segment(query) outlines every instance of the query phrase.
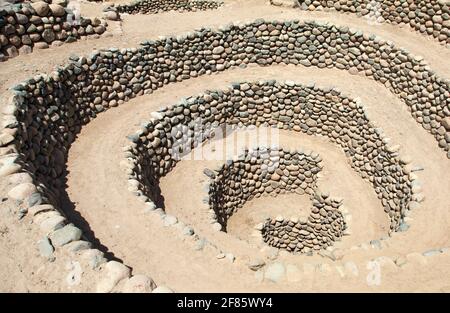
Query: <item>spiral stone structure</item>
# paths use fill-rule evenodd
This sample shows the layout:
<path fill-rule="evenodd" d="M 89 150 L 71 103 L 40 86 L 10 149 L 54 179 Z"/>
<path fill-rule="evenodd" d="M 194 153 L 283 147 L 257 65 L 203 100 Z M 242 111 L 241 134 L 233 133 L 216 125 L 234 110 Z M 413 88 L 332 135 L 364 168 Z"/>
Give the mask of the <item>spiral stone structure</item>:
<path fill-rule="evenodd" d="M 312 281 L 319 276 L 329 282 L 330 290 L 374 288 L 366 278 L 367 263 L 381 266 L 384 282 L 375 286 L 380 292 L 397 288 L 409 276 L 433 281 L 427 288 L 445 291 L 446 263 L 449 259 L 447 193 L 450 150 L 450 122 L 447 33 L 448 8 L 439 1 L 430 5 L 411 1 L 390 18 L 391 5 L 384 4 L 381 16 L 387 25 L 368 25 L 359 17 L 348 17 L 348 23 L 333 20 L 334 12 L 314 12 L 315 8 L 326 8 L 325 3 L 306 1 L 300 6 L 313 12 L 252 1 L 244 4 L 227 0 L 220 10 L 246 17 L 248 21 L 229 23 L 227 14 L 220 18 L 220 26 L 196 27 L 216 18 L 215 10 L 180 12 L 144 6 L 162 23 L 152 36 L 129 27 L 150 21 L 148 15 L 121 15 L 122 20 L 105 22 L 109 35 L 29 54 L 38 71 L 16 72 L 21 55 L 0 65 L 6 90 L 1 92 L 2 128 L 0 136 L 2 212 L 8 222 L 0 229 L 6 248 L 17 259 L 19 250 L 11 244 L 24 236 L 22 253 L 40 256 L 24 268 L 43 268 L 31 282 L 15 285 L 5 277 L 7 290 L 16 291 L 26 287 L 36 291 L 156 292 L 216 290 L 293 291 L 320 290 Z M 206 148 L 214 151 L 242 129 L 255 130 L 263 127 L 280 133 L 276 146 L 239 147 L 239 155 L 210 159 L 205 157 Z M 1 32 L 24 25 L 10 14 L 35 14 L 22 8 L 8 12 Z M 407 28 L 399 28 L 406 40 L 386 32 L 403 22 L 437 39 L 431 41 Z M 367 4 L 348 6 L 337 0 L 332 8 L 366 16 Z M 54 282 L 49 288 L 38 282 L 48 271 L 63 274 L 46 276 Z M 229 128 L 234 135 L 217 138 L 215 131 Z M 128 37 L 129 47 L 110 48 Z M 100 3 L 87 3 L 94 12 L 101 12 Z M 174 15 L 181 19 L 182 26 L 169 25 Z M 59 20 L 45 16 L 44 26 Z M 5 267 L 14 272 L 14 265 L 5 259 Z M 209 275 L 195 268 L 207 266 Z M 47 52 L 51 57 L 38 65 Z M 62 64 L 52 71 L 51 62 Z M 227 277 L 220 285 L 215 278 Z M 425 41 L 432 49 L 422 48 Z M 196 276 L 196 285 L 188 284 Z"/>

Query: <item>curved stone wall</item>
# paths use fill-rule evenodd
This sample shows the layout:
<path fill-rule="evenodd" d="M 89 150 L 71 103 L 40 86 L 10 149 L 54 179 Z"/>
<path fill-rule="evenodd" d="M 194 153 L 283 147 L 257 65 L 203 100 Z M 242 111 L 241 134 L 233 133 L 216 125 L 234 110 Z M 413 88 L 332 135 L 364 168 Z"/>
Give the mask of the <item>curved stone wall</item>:
<path fill-rule="evenodd" d="M 293 192 L 309 194 L 313 203 L 310 215 L 306 218 L 293 217 L 286 219 L 282 217 L 268 218 L 261 227 L 261 231 L 264 242 L 272 246 L 292 252 L 308 253 L 312 250 L 321 250 L 331 245 L 342 236 L 346 226 L 343 215 L 338 209 L 342 202 L 330 198 L 326 195 L 316 191 L 317 187 L 317 173 L 321 171 L 320 156 L 315 152 L 292 151 L 279 148 L 261 148 L 247 150 L 236 159 L 228 162 L 220 168 L 210 184 L 209 193 L 210 206 L 216 214 L 217 219 L 225 232 L 228 219 L 248 201 L 256 197 Z"/>
<path fill-rule="evenodd" d="M 441 147 L 448 151 L 449 135 L 448 82 L 440 78 L 421 60 L 385 41 L 347 28 L 309 22 L 305 23 L 297 21 L 271 22 L 258 20 L 244 25 L 230 25 L 217 30 L 203 29 L 174 38 L 167 38 L 143 43 L 141 47 L 129 49 L 111 49 L 94 53 L 88 57 L 72 57 L 67 64 L 49 75 L 42 75 L 31 78 L 12 89 L 13 97 L 4 111 L 0 141 L 1 153 L 12 163 L 2 170 L 2 176 L 25 171 L 32 177 L 32 183 L 26 182 L 16 187 L 27 191 L 24 204 L 28 207 L 49 203 L 58 207 L 59 192 L 64 189 L 65 161 L 69 147 L 81 127 L 103 111 L 123 103 L 131 98 L 150 92 L 170 83 L 253 63 L 263 66 L 275 63 L 300 64 L 305 66 L 334 67 L 354 73 L 364 74 L 382 83 L 407 104 L 414 118 L 435 136 Z M 402 165 L 389 164 L 391 158 L 397 159 L 394 146 L 381 153 L 374 154 L 383 144 L 377 139 L 375 144 L 364 146 L 365 142 L 361 135 L 378 138 L 377 130 L 372 128 L 359 132 L 351 142 L 349 152 L 357 169 L 367 164 L 364 153 L 378 158 L 385 176 L 392 172 L 400 176 Z M 283 128 L 304 131 L 311 134 L 330 130 L 326 123 L 324 129 L 306 119 L 318 117 L 314 111 L 308 112 L 302 125 L 289 122 L 290 116 L 278 118 L 275 113 L 276 124 Z M 406 198 L 396 201 L 385 197 L 383 204 L 391 214 L 391 230 L 397 227 L 411 190 L 405 187 L 400 194 Z M 340 144 L 348 143 L 349 136 L 338 123 L 335 129 Z M 253 121 L 256 116 L 240 112 L 241 123 L 260 123 L 262 119 Z M 389 182 L 382 178 L 374 178 L 372 182 L 377 192 L 381 192 L 381 184 Z M 206 110 L 203 116 L 208 120 L 218 119 L 218 112 Z M 369 163 L 362 175 L 378 168 Z M 168 162 L 159 170 L 160 176 L 172 165 Z M 360 120 L 365 122 L 365 115 L 360 111 Z M 52 227 L 61 226 L 56 218 Z M 219 112 L 225 114 L 227 109 L 221 106 Z M 419 196 L 413 194 L 412 200 L 421 200 Z M 170 156 L 160 153 L 169 161 Z M 363 127 L 358 123 L 351 127 Z"/>
<path fill-rule="evenodd" d="M 83 18 L 76 20 L 75 15 L 69 9 L 57 4 L 49 4 L 43 1 L 19 4 L 8 6 L 0 10 L 0 61 L 5 61 L 18 55 L 31 53 L 34 48 L 43 49 L 48 48 L 50 44 L 54 46 L 72 42 L 86 36 L 98 36 L 106 31 L 106 23 L 97 18 L 93 19 Z"/>
<path fill-rule="evenodd" d="M 138 0 L 128 5 L 118 5 L 116 8 L 119 13 L 140 14 L 156 14 L 161 12 L 174 11 L 186 12 L 191 11 L 200 11 L 205 10 L 216 9 L 223 5 L 223 2 L 219 1 L 209 0 Z"/>
<path fill-rule="evenodd" d="M 413 190 L 416 183 L 409 177 L 410 169 L 398 155 L 396 146 L 388 145 L 379 130 L 369 121 L 361 105 L 357 102 L 342 95 L 336 90 L 326 90 L 311 86 L 298 85 L 292 82 L 280 83 L 274 81 L 236 84 L 226 90 L 212 91 L 187 99 L 181 103 L 164 109 L 154 114 L 152 119 L 137 133 L 130 137 L 133 144 L 126 156 L 131 163 L 129 174 L 130 184 L 138 187 L 137 195 L 142 196 L 144 201 L 155 202 L 157 207 L 163 205 L 159 191 L 159 178 L 165 175 L 173 168 L 180 158 L 179 151 L 187 152 L 212 136 L 216 128 L 227 125 L 235 129 L 241 126 L 266 126 L 318 135 L 326 136 L 344 150 L 353 168 L 364 178 L 370 181 L 391 221 L 390 231 L 397 230 L 408 207 L 421 200 L 418 194 L 419 190 Z M 221 226 L 226 226 L 224 215 L 219 213 Z"/>
<path fill-rule="evenodd" d="M 331 9 L 339 12 L 350 13 L 365 17 L 373 22 L 382 23 L 384 22 L 394 24 L 407 24 L 415 30 L 423 34 L 433 37 L 443 44 L 450 44 L 450 9 L 447 1 L 435 0 L 405 0 L 407 1 L 391 0 L 376 1 L 372 0 L 337 0 L 333 1 L 325 0 L 292 0 L 298 3 L 298 6 L 304 10 L 324 10 Z"/>
<path fill-rule="evenodd" d="M 243 153 L 236 158 L 228 161 L 219 168 L 212 179 L 209 188 L 209 205 L 215 212 L 217 221 L 222 225 L 222 230 L 227 232 L 227 223 L 230 217 L 240 209 L 246 202 L 258 197 L 266 195 L 276 195 L 280 193 L 295 192 L 312 195 L 317 188 L 317 173 L 321 172 L 320 156 L 315 153 L 305 153 L 301 151 L 291 151 L 280 148 L 268 148 L 258 147 L 251 150 L 246 149 Z"/>
<path fill-rule="evenodd" d="M 260 20 L 246 25 L 233 25 L 218 31 L 204 29 L 184 36 L 143 43 L 142 47 L 133 49 L 113 49 L 97 52 L 88 58 L 73 58 L 68 65 L 49 76 L 38 76 L 16 87 L 14 91 L 16 95 L 14 103 L 16 119 L 20 122 L 15 143 L 23 155 L 23 159 L 39 181 L 58 188 L 52 188 L 54 193 L 62 184 L 57 178 L 61 177 L 66 152 L 75 135 L 83 125 L 102 111 L 122 103 L 133 97 L 159 88 L 165 84 L 252 63 L 267 65 L 274 63 L 290 63 L 308 66 L 333 67 L 367 75 L 381 82 L 406 102 L 417 121 L 434 135 L 441 147 L 448 151 L 450 138 L 449 133 L 448 82 L 436 76 L 421 59 L 416 58 L 373 36 L 368 36 L 348 29 L 314 23 L 286 22 L 266 22 Z"/>

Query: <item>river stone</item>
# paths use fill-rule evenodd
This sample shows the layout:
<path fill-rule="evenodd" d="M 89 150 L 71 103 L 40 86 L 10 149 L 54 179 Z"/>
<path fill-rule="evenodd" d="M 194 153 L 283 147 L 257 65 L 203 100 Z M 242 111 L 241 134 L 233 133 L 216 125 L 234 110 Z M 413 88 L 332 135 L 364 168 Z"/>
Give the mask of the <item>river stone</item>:
<path fill-rule="evenodd" d="M 5 48 L 6 55 L 10 58 L 18 57 L 19 53 L 16 47 L 12 45 L 10 45 Z"/>
<path fill-rule="evenodd" d="M 65 245 L 65 249 L 70 252 L 75 253 L 84 250 L 91 249 L 92 245 L 90 242 L 82 240 L 78 240 L 69 243 Z"/>
<path fill-rule="evenodd" d="M 83 249 L 81 253 L 82 258 L 87 261 L 88 264 L 91 269 L 96 269 L 101 265 L 107 262 L 107 260 L 104 256 L 104 253 L 97 249 Z"/>
<path fill-rule="evenodd" d="M 44 238 L 38 241 L 38 248 L 40 255 L 48 259 L 54 259 L 53 253 L 54 251 L 54 249 L 49 240 L 48 237 L 44 237 Z"/>
<path fill-rule="evenodd" d="M 207 176 L 212 179 L 214 179 L 216 176 L 214 172 L 214 171 L 211 170 L 207 168 L 206 167 L 203 171 L 203 173 Z"/>
<path fill-rule="evenodd" d="M 22 55 L 30 54 L 32 52 L 32 48 L 31 47 L 27 45 L 23 45 L 20 49 L 19 47 L 19 54 Z"/>
<path fill-rule="evenodd" d="M 52 205 L 48 204 L 41 204 L 33 206 L 32 205 L 29 209 L 29 212 L 31 216 L 35 216 L 41 213 L 52 211 L 55 211 L 55 209 Z"/>
<path fill-rule="evenodd" d="M 123 264 L 116 261 L 110 261 L 106 263 L 104 269 L 103 278 L 99 281 L 97 285 L 96 290 L 98 292 L 104 293 L 111 292 L 118 282 L 126 278 L 130 277 L 131 270 Z"/>
<path fill-rule="evenodd" d="M 38 191 L 37 190 L 34 184 L 30 183 L 24 183 L 18 185 L 12 189 L 8 192 L 8 197 L 14 200 L 21 201 L 22 201 L 34 193 Z"/>
<path fill-rule="evenodd" d="M 116 21 L 120 20 L 120 17 L 118 13 L 114 11 L 105 11 L 107 12 L 103 12 L 103 15 L 105 19 L 109 20 Z"/>
<path fill-rule="evenodd" d="M 170 215 L 166 215 L 164 219 L 164 226 L 168 227 L 169 226 L 175 225 L 178 221 L 178 219 L 174 216 Z"/>
<path fill-rule="evenodd" d="M 42 17 L 47 16 L 49 12 L 50 7 L 49 6 L 46 2 L 42 1 L 38 1 L 38 2 L 31 3 L 31 5 L 38 15 Z"/>
<path fill-rule="evenodd" d="M 40 227 L 41 231 L 47 234 L 57 230 L 63 228 L 66 222 L 66 220 L 63 216 L 58 214 L 59 215 L 54 215 L 49 217 L 45 219 L 40 223 Z"/>
<path fill-rule="evenodd" d="M 0 177 L 2 177 L 17 173 L 21 170 L 21 166 L 18 164 L 13 163 L 11 164 L 5 165 L 0 168 Z"/>
<path fill-rule="evenodd" d="M 35 42 L 34 44 L 34 48 L 41 49 L 48 49 L 49 47 L 49 45 L 45 42 Z"/>
<path fill-rule="evenodd" d="M 64 7 L 58 4 L 51 3 L 49 6 L 50 11 L 52 12 L 54 16 L 61 17 L 65 15 L 66 13 Z"/>
<path fill-rule="evenodd" d="M 265 264 L 264 260 L 257 258 L 252 260 L 247 264 L 250 269 L 254 271 L 256 271 L 263 267 Z"/>
<path fill-rule="evenodd" d="M 17 13 L 15 14 L 17 22 L 22 25 L 23 25 L 27 24 L 29 20 L 27 16 L 23 14 Z"/>
<path fill-rule="evenodd" d="M 225 50 L 225 48 L 221 46 L 217 46 L 219 47 L 215 47 L 212 51 L 213 54 L 222 54 Z"/>
<path fill-rule="evenodd" d="M 55 247 L 59 247 L 64 245 L 70 242 L 78 240 L 81 238 L 82 232 L 80 229 L 70 224 L 53 232 L 50 236 L 50 238 L 52 243 Z"/>
<path fill-rule="evenodd" d="M 55 40 L 55 33 L 50 29 L 46 29 L 42 34 L 42 38 L 48 43 L 50 43 Z"/>
<path fill-rule="evenodd" d="M 123 288 L 123 292 L 128 293 L 149 293 L 157 287 L 155 283 L 152 279 L 147 276 L 143 275 L 134 275 L 126 281 Z"/>

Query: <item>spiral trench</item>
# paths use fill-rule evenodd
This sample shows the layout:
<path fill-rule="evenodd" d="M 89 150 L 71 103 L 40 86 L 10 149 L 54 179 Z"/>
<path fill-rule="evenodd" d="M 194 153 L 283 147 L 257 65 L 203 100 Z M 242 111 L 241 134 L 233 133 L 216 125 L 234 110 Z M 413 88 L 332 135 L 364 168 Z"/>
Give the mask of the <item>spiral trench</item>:
<path fill-rule="evenodd" d="M 2 110 L 1 187 L 1 274 L 3 291 L 148 292 L 271 291 L 450 291 L 449 273 L 450 267 L 449 153 L 448 42 L 395 23 L 371 23 L 363 17 L 334 10 L 292 7 L 293 1 L 226 1 L 219 8 L 189 12 L 160 12 L 156 14 L 122 14 L 121 21 L 108 21 L 107 35 L 21 55 L 0 64 L 1 80 L 0 103 Z M 256 160 L 250 161 L 245 149 L 265 149 L 236 144 L 240 157 L 209 160 L 173 160 L 168 150 L 172 144 L 168 131 L 200 116 L 219 125 L 250 126 L 270 125 L 277 128 L 282 170 L 265 171 Z M 315 60 L 316 46 L 307 54 L 299 41 L 304 31 L 319 37 L 324 31 L 372 42 L 383 47 L 387 62 L 364 68 L 339 65 L 327 55 L 312 62 L 291 61 L 300 53 Z M 163 69 L 173 69 L 181 55 L 169 50 L 190 48 L 199 32 L 212 37 L 197 57 L 204 56 L 210 65 L 190 76 L 181 70 L 173 77 Z M 198 141 L 189 155 L 219 147 L 227 139 L 207 138 Z M 336 53 L 348 52 L 345 60 L 363 60 L 372 50 L 359 51 L 361 41 Z M 105 3 L 81 3 L 82 13 L 90 17 L 100 15 Z M 272 39 L 283 47 L 280 54 L 255 52 Z M 53 87 L 65 84 L 61 92 L 30 87 L 50 78 Z M 233 48 L 222 34 L 232 29 L 243 45 Z M 101 62 L 122 54 L 128 57 L 109 67 L 119 71 L 98 71 L 109 66 Z M 399 55 L 408 70 L 397 70 L 389 54 Z M 155 59 L 161 72 L 133 63 Z M 37 99 L 44 93 L 60 96 L 62 100 L 49 99 L 50 104 Z M 47 109 L 53 104 L 62 109 L 57 120 Z M 248 29 L 273 32 L 262 40 Z M 76 122 L 65 127 L 64 114 L 71 112 Z M 81 79 L 70 79 L 75 67 L 81 68 Z M 295 155 L 306 162 L 291 163 Z M 187 38 L 177 47 L 174 43 L 179 38 Z M 66 69 L 55 75 L 56 65 Z M 73 96 L 83 98 L 76 107 Z M 52 139 L 56 142 L 49 153 L 48 146 Z M 234 202 L 224 214 L 227 201 Z M 42 112 L 32 108 L 44 104 Z M 122 79 L 117 87 L 112 80 Z M 183 56 L 187 61 L 194 53 Z"/>

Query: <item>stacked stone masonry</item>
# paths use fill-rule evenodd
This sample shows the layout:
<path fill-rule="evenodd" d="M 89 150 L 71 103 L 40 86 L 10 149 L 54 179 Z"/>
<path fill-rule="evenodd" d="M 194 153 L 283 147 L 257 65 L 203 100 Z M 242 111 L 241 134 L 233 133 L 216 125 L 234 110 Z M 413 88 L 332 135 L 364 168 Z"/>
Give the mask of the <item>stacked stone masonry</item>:
<path fill-rule="evenodd" d="M 12 163 L 7 173 L 25 172 L 31 175 L 35 189 L 27 205 L 52 204 L 58 208 L 60 192 L 64 192 L 65 164 L 69 147 L 82 127 L 103 111 L 123 103 L 134 97 L 149 93 L 170 83 L 225 70 L 232 67 L 253 64 L 264 66 L 281 63 L 308 66 L 336 68 L 368 76 L 380 82 L 405 102 L 414 118 L 435 137 L 440 147 L 448 151 L 450 142 L 449 129 L 448 82 L 435 74 L 422 59 L 413 56 L 390 43 L 376 37 L 343 27 L 313 22 L 285 21 L 271 22 L 257 20 L 252 23 L 226 26 L 218 30 L 203 29 L 177 37 L 145 42 L 140 48 L 99 50 L 88 57 L 71 57 L 68 63 L 49 75 L 37 75 L 11 89 L 13 96 L 2 117 L 1 155 L 11 155 Z M 388 163 L 392 158 L 396 159 L 396 147 L 389 147 L 390 151 L 378 152 L 384 141 L 367 142 L 364 138 L 355 137 L 348 152 L 357 167 L 369 165 L 362 172 L 369 173 L 378 167 L 376 162 L 365 159 L 377 157 L 386 171 L 400 175 L 401 168 L 407 173 L 409 167 Z M 395 229 L 410 193 L 409 187 L 406 183 L 397 200 L 391 199 L 392 194 L 385 192 L 385 205 L 396 207 L 390 212 L 392 220 L 391 228 Z M 327 130 L 305 120 L 306 126 L 298 124 L 295 128 L 312 134 Z M 341 144 L 348 143 L 347 130 L 338 124 L 335 130 Z M 373 178 L 373 182 L 383 195 L 379 183 L 392 182 L 399 177 Z M 287 130 L 291 125 L 286 116 L 275 122 Z M 371 129 L 360 131 L 356 135 L 377 136 L 375 131 Z M 210 119 L 219 118 L 216 111 L 206 110 L 204 115 Z M 163 147 L 157 153 L 169 161 L 170 156 L 164 154 Z M 365 121 L 361 112 L 361 119 L 354 127 Z M 170 167 L 170 162 L 163 162 L 161 166 Z M 224 105 L 219 109 L 226 112 L 229 108 Z M 411 199 L 420 201 L 414 193 Z M 241 118 L 248 118 L 244 111 Z"/>
<path fill-rule="evenodd" d="M 97 18 L 93 19 L 83 18 L 77 19 L 76 15 L 69 9 L 55 3 L 49 4 L 43 1 L 38 2 L 17 4 L 4 7 L 0 9 L 0 61 L 4 61 L 22 54 L 27 54 L 32 52 L 34 48 L 43 49 L 47 48 L 51 45 L 56 46 L 75 41 L 83 37 L 90 36 L 98 36 L 106 31 L 106 23 Z"/>
<path fill-rule="evenodd" d="M 353 168 L 364 178 L 370 181 L 391 221 L 390 230 L 396 231 L 410 206 L 418 205 L 420 189 L 415 188 L 417 181 L 410 176 L 411 169 L 408 160 L 401 159 L 398 155 L 396 146 L 388 145 L 380 130 L 369 121 L 361 105 L 355 101 L 344 96 L 334 89 L 325 90 L 312 86 L 308 87 L 290 83 L 266 82 L 237 84 L 223 91 L 211 91 L 205 94 L 187 99 L 181 103 L 161 110 L 137 133 L 130 137 L 133 144 L 126 156 L 132 163 L 129 178 L 132 184 L 139 186 L 137 195 L 151 200 L 157 206 L 162 206 L 159 185 L 159 178 L 167 174 L 181 158 L 180 151 L 184 154 L 212 136 L 217 128 L 227 125 L 233 128 L 252 126 L 266 126 L 301 132 L 311 135 L 323 135 L 343 148 Z M 226 218 L 219 214 L 219 223 L 226 228 Z"/>
<path fill-rule="evenodd" d="M 341 238 L 345 229 L 345 224 L 343 215 L 338 209 L 342 202 L 330 198 L 328 195 L 317 192 L 317 173 L 321 172 L 320 156 L 315 152 L 293 151 L 276 148 L 264 148 L 260 147 L 252 150 L 247 150 L 235 160 L 228 162 L 221 167 L 210 185 L 209 193 L 210 205 L 216 214 L 216 218 L 225 230 L 229 218 L 248 201 L 261 196 L 293 192 L 309 194 L 313 202 L 313 207 L 308 218 L 293 217 L 288 220 L 280 216 L 275 219 L 268 218 L 264 223 L 261 230 L 264 242 L 272 246 L 292 252 L 298 252 L 305 253 L 326 248 Z"/>
<path fill-rule="evenodd" d="M 127 5 L 118 5 L 116 10 L 120 13 L 139 14 L 156 14 L 161 12 L 174 11 L 184 12 L 193 11 L 201 11 L 205 10 L 216 9 L 223 5 L 223 2 L 219 1 L 209 0 L 139 0 Z"/>
<path fill-rule="evenodd" d="M 304 10 L 327 10 L 331 9 L 340 12 L 355 14 L 366 18 L 370 21 L 374 23 L 406 24 L 421 33 L 432 37 L 444 44 L 450 44 L 450 15 L 449 2 L 440 0 L 351 0 L 336 0 L 332 1 L 328 0 L 291 0 L 297 3 L 300 8 Z"/>

